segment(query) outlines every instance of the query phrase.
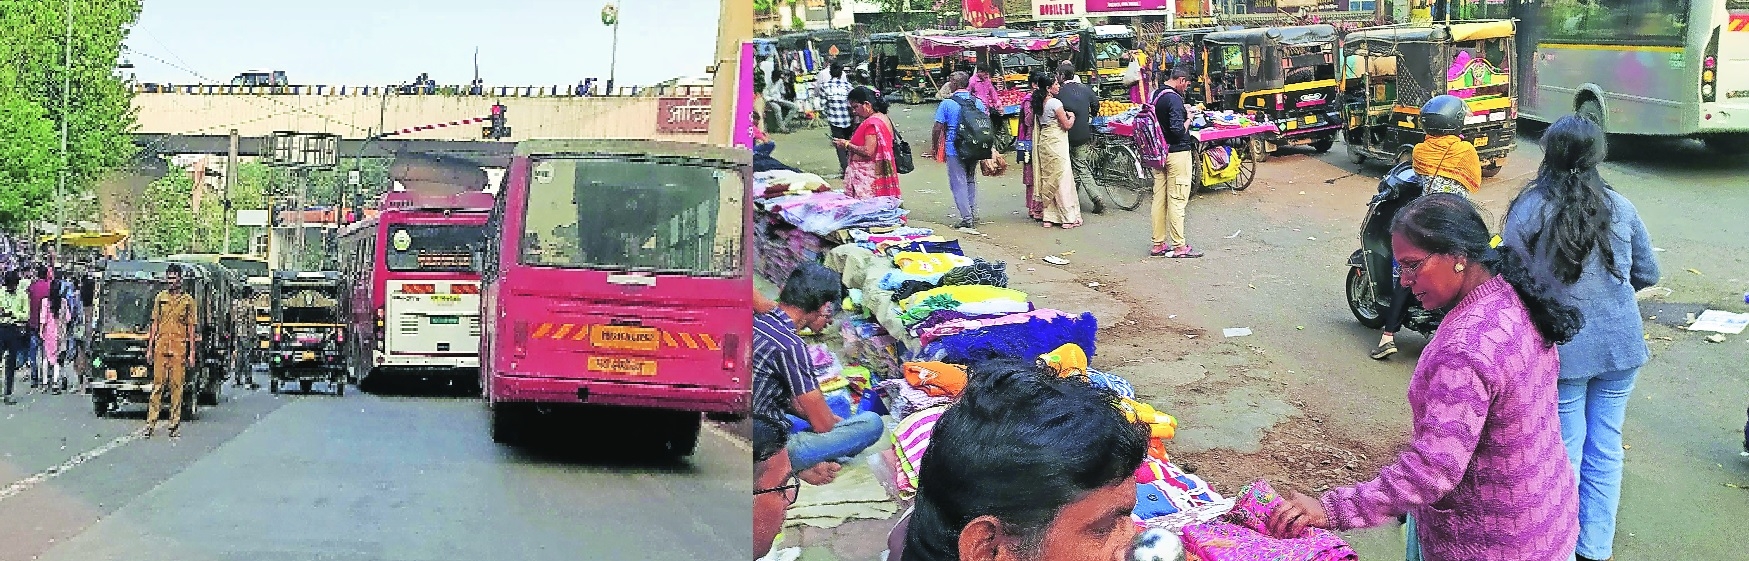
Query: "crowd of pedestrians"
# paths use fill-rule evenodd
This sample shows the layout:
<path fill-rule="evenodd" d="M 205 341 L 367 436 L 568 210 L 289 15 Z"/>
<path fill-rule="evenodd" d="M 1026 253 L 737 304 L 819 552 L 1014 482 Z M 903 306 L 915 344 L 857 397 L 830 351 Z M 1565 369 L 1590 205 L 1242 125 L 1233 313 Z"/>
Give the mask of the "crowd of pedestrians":
<path fill-rule="evenodd" d="M 54 394 L 83 390 L 83 383 L 75 373 L 74 362 L 81 353 L 80 340 L 89 328 L 87 312 L 92 294 L 86 275 L 76 272 L 58 275 L 55 269 L 45 264 L 16 267 L 4 273 L 0 291 L 0 352 L 4 352 L 4 384 L 0 402 L 13 405 L 16 386 L 21 382 L 33 390 Z"/>

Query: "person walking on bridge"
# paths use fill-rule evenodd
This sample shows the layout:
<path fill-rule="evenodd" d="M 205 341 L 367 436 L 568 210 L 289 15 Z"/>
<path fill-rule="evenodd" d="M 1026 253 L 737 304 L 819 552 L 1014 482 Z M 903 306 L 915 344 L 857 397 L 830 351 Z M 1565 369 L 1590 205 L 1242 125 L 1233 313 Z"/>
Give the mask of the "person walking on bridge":
<path fill-rule="evenodd" d="M 183 290 L 181 266 L 172 264 L 164 275 L 169 287 L 156 296 L 152 313 L 152 322 L 148 338 L 153 370 L 153 383 L 143 435 L 148 438 L 153 435 L 159 416 L 161 403 L 165 393 L 169 394 L 170 405 L 169 418 L 170 422 L 169 435 L 176 438 L 179 432 L 186 370 L 192 366 L 195 316 L 193 297 Z"/>

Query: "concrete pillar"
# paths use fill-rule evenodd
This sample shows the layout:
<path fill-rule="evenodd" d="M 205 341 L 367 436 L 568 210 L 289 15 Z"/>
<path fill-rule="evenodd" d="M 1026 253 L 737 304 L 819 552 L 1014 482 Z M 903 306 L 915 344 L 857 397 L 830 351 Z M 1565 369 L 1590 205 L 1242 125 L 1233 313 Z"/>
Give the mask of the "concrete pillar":
<path fill-rule="evenodd" d="M 707 138 L 709 143 L 724 146 L 732 145 L 734 135 L 734 126 L 739 120 L 736 115 L 744 109 L 737 106 L 741 86 L 740 73 L 741 44 L 753 38 L 753 0 L 722 0 L 715 63 L 716 71 L 713 76 L 712 114 L 708 130 Z"/>

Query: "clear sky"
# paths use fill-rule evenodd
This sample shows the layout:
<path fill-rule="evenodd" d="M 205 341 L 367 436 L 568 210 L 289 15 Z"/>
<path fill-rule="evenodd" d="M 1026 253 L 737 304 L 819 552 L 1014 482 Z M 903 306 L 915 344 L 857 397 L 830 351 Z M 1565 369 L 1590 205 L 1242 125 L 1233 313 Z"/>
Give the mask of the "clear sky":
<path fill-rule="evenodd" d="M 409 82 L 423 72 L 440 84 L 464 84 L 472 81 L 474 48 L 479 47 L 480 76 L 487 85 L 573 85 L 585 77 L 608 78 L 613 31 L 599 17 L 606 0 L 144 0 L 141 17 L 125 44 L 141 54 L 124 52 L 140 82 L 225 83 L 244 69 L 283 70 L 293 84 L 385 85 Z M 623 85 L 649 84 L 677 77 L 702 77 L 714 57 L 720 0 L 618 0 L 620 15 L 616 80 Z"/>

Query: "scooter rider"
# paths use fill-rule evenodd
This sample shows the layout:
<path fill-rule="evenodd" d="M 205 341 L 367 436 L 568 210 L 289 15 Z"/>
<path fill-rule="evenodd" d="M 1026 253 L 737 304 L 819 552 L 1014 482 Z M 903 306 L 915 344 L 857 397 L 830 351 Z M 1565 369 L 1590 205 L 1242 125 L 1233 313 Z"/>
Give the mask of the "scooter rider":
<path fill-rule="evenodd" d="M 1463 99 L 1450 95 L 1439 95 L 1428 101 L 1420 109 L 1421 126 L 1427 137 L 1413 149 L 1412 161 L 1416 174 L 1422 178 L 1422 194 L 1453 193 L 1468 196 L 1481 187 L 1481 165 L 1476 147 L 1458 135 L 1469 112 Z M 1402 320 L 1409 307 L 1410 291 L 1396 290 L 1385 316 L 1386 321 L 1380 342 L 1370 354 L 1373 359 L 1383 360 L 1398 351 L 1393 338 L 1402 325 Z M 1393 259 L 1393 277 L 1399 268 Z"/>

